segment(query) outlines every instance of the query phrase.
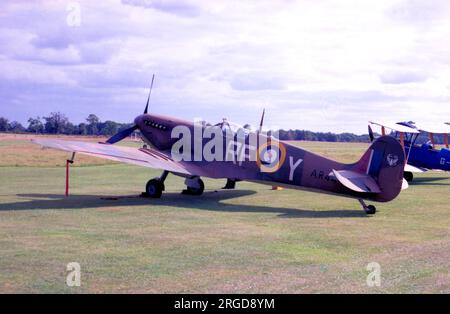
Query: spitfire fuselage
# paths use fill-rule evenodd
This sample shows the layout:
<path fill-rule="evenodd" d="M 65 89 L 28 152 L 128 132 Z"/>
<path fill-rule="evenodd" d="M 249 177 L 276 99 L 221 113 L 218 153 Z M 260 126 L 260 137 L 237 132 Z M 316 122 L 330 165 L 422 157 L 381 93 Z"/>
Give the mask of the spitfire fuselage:
<path fill-rule="evenodd" d="M 260 140 L 254 148 L 250 142 L 251 134 L 245 140 L 244 153 L 249 155 L 252 150 L 256 150 L 256 160 L 239 160 L 238 156 L 242 151 L 242 147 L 233 144 L 236 149 L 234 153 L 236 158 L 226 158 L 226 156 L 221 160 L 207 160 L 202 153 L 199 159 L 199 154 L 193 148 L 200 148 L 201 152 L 206 148 L 211 138 L 199 137 L 192 137 L 190 147 L 192 159 L 179 161 L 188 165 L 190 169 L 195 169 L 195 175 L 213 178 L 226 178 L 251 181 L 266 184 L 340 195 L 383 202 L 393 200 L 400 192 L 397 188 L 392 191 L 386 188 L 382 193 L 358 193 L 351 190 L 339 182 L 333 174 L 333 170 L 337 171 L 344 170 L 357 170 L 365 172 L 364 166 L 371 157 L 366 154 L 359 163 L 351 164 L 343 164 L 312 153 L 283 141 L 276 141 L 269 139 L 269 144 L 261 144 Z M 147 143 L 171 156 L 173 155 L 172 149 L 174 144 L 181 139 L 172 135 L 174 129 L 181 126 L 189 129 L 193 135 L 196 131 L 194 123 L 187 121 L 159 115 L 144 114 L 136 118 L 135 123 L 138 125 L 144 139 Z M 271 153 L 264 149 L 275 145 L 278 151 L 277 160 L 268 163 L 264 162 L 264 154 Z M 224 150 L 229 154 L 230 142 L 238 143 L 238 139 L 230 138 L 229 134 L 223 134 L 223 140 Z M 201 126 L 201 132 L 205 132 L 207 128 L 213 126 Z M 403 175 L 403 171 L 398 171 L 398 181 Z M 381 178 L 379 184 L 384 188 Z M 397 153 L 400 154 L 404 157 L 403 151 Z M 382 159 L 379 163 L 381 168 Z"/>

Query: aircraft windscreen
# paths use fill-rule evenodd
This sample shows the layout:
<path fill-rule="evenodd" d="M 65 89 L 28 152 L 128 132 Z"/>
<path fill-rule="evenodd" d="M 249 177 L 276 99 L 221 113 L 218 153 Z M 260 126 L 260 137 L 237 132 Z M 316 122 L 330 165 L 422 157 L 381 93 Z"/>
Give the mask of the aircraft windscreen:
<path fill-rule="evenodd" d="M 226 120 L 228 119 L 224 119 L 220 122 L 213 125 L 221 128 L 223 132 L 231 131 L 233 134 L 237 134 L 239 132 L 244 132 L 245 135 L 249 134 L 252 130 L 251 126 L 248 124 L 244 126 L 242 126 L 236 123 Z"/>

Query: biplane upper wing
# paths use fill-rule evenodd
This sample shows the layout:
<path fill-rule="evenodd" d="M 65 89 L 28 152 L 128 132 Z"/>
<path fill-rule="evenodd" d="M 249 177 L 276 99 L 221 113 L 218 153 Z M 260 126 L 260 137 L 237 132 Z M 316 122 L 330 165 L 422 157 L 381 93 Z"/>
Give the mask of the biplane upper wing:
<path fill-rule="evenodd" d="M 419 134 L 420 132 L 418 130 L 402 125 L 396 123 L 386 122 L 373 121 L 369 121 L 369 123 L 383 127 L 399 132 L 404 133 L 408 133 Z"/>
<path fill-rule="evenodd" d="M 443 123 L 441 124 L 430 125 L 420 124 L 416 124 L 417 127 L 420 131 L 428 133 L 437 134 L 450 134 L 450 125 L 448 124 Z"/>
<path fill-rule="evenodd" d="M 194 170 L 190 166 L 175 161 L 164 153 L 154 150 L 146 148 L 139 148 L 125 147 L 108 144 L 83 142 L 79 141 L 70 141 L 51 139 L 33 139 L 32 142 L 45 147 L 97 157 L 130 164 L 152 168 L 166 170 L 172 172 L 183 174 L 192 175 Z"/>

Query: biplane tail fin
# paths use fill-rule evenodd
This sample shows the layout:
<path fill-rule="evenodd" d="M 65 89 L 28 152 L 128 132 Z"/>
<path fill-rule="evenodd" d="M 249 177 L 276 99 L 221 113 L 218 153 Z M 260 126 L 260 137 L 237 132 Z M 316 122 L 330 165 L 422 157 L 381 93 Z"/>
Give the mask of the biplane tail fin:
<path fill-rule="evenodd" d="M 360 160 L 360 161 L 353 165 L 349 170 L 360 174 L 364 174 L 372 179 L 377 185 L 379 189 L 377 200 L 383 202 L 387 202 L 396 198 L 405 186 L 403 180 L 404 169 L 406 160 L 404 151 L 400 143 L 395 139 L 389 136 L 382 136 L 375 140 Z"/>

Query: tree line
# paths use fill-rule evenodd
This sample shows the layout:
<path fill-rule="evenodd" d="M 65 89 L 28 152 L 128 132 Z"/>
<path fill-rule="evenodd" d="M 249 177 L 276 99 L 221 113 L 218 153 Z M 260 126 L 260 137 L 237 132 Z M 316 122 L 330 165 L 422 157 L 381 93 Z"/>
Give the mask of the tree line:
<path fill-rule="evenodd" d="M 369 135 L 358 135 L 351 133 L 345 133 L 337 134 L 329 132 L 315 132 L 304 130 L 279 130 L 279 138 L 282 140 L 310 141 L 333 142 L 369 142 L 370 140 Z"/>
<path fill-rule="evenodd" d="M 108 120 L 103 122 L 100 121 L 99 117 L 94 114 L 89 115 L 84 122 L 77 124 L 73 124 L 63 113 L 57 112 L 52 112 L 49 116 L 43 117 L 33 117 L 28 119 L 28 125 L 24 126 L 20 123 L 16 121 L 9 122 L 9 120 L 3 117 L 0 117 L 0 132 L 21 133 L 50 134 L 82 135 L 103 136 L 111 136 L 122 130 L 131 126 L 131 124 L 124 124 Z"/>
<path fill-rule="evenodd" d="M 74 124 L 62 113 L 58 112 L 52 112 L 49 116 L 43 117 L 34 117 L 28 119 L 28 125 L 24 126 L 20 123 L 16 121 L 11 122 L 4 117 L 0 117 L 0 132 L 21 133 L 48 134 L 84 135 L 99 136 L 111 136 L 127 128 L 131 127 L 132 124 L 117 123 L 109 120 L 102 122 L 99 117 L 94 114 L 89 114 L 84 123 Z M 284 140 L 313 141 L 332 142 L 370 142 L 368 134 L 362 135 L 358 135 L 351 133 L 344 133 L 338 134 L 330 132 L 315 132 L 304 130 L 279 130 L 279 139 Z M 444 144 L 444 136 L 438 135 L 434 137 L 436 144 Z M 418 141 L 420 143 L 426 142 L 428 139 L 426 134 L 421 134 Z"/>

